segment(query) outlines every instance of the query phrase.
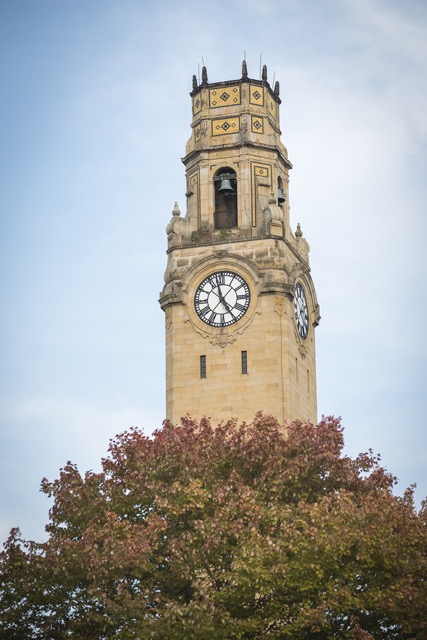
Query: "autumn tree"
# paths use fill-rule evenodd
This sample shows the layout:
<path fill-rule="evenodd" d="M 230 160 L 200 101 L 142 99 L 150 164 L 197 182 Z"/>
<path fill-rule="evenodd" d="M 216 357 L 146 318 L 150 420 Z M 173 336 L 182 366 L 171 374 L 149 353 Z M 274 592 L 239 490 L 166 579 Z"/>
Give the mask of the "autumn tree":
<path fill-rule="evenodd" d="M 275 419 L 259 414 L 251 425 L 238 426 L 233 420 L 214 429 L 206 419 L 199 424 L 186 418 L 177 427 L 167 422 L 150 439 L 134 428 L 112 441 L 100 473 L 88 472 L 84 476 L 69 462 L 54 482 L 43 480 L 42 491 L 54 499 L 44 544 L 22 540 L 18 530 L 12 531 L 0 559 L 0 637 L 8 640 L 113 639 L 295 639 L 427 639 L 426 509 L 415 509 L 411 489 L 401 497 L 393 495 L 394 478 L 381 467 L 378 457 L 369 451 L 353 459 L 343 454 L 343 432 L 338 421 L 329 417 L 317 425 L 293 423 L 285 435 Z"/>

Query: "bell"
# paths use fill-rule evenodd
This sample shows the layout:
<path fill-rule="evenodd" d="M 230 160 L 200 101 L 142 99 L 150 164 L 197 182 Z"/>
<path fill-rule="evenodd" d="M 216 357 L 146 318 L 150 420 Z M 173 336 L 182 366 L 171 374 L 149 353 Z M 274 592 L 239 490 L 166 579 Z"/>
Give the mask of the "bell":
<path fill-rule="evenodd" d="M 222 193 L 226 195 L 226 194 L 235 192 L 234 191 L 234 190 L 229 179 L 229 174 L 224 174 L 220 175 L 221 180 L 221 184 L 218 190 L 218 193 Z"/>
<path fill-rule="evenodd" d="M 279 204 L 283 204 L 285 201 L 285 197 L 281 188 L 278 188 L 278 202 Z"/>

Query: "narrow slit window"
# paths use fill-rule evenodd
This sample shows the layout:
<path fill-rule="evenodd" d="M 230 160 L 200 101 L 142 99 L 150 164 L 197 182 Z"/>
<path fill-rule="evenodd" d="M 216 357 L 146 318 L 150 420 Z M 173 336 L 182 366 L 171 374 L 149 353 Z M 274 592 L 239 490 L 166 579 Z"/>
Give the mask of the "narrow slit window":
<path fill-rule="evenodd" d="M 206 378 L 206 355 L 201 355 L 200 358 L 200 378 Z"/>
<path fill-rule="evenodd" d="M 241 362 L 242 374 L 246 374 L 248 373 L 247 358 L 247 351 L 242 351 L 241 354 Z"/>

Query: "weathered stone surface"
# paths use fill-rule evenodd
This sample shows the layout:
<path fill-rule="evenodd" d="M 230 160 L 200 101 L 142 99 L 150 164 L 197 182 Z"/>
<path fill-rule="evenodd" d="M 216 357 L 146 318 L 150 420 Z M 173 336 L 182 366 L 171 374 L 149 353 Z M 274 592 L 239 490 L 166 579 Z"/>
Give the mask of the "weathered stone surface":
<path fill-rule="evenodd" d="M 287 151 L 280 139 L 279 104 L 278 88 L 273 92 L 267 80 L 251 80 L 245 72 L 241 80 L 208 84 L 207 75 L 201 85 L 193 82 L 192 101 L 192 131 L 183 160 L 186 170 L 187 207 L 185 217 L 181 216 L 177 203 L 167 228 L 168 254 L 164 288 L 159 297 L 166 319 L 167 417 L 176 422 L 186 412 L 197 418 L 207 415 L 216 421 L 233 417 L 249 422 L 258 410 L 271 413 L 284 423 L 294 419 L 317 421 L 316 392 L 315 344 L 314 329 L 320 319 L 319 308 L 309 266 L 309 246 L 299 227 L 293 234 L 289 219 L 289 163 Z M 194 298 L 198 285 L 209 275 L 221 271 L 231 271 L 244 278 L 250 289 L 250 306 L 237 323 L 219 327 L 208 326 L 195 312 Z M 221 171 L 235 177 L 237 193 L 237 223 L 230 228 L 215 228 L 218 182 Z M 303 286 L 307 302 L 309 317 L 307 337 L 301 338 L 295 321 L 294 295 L 297 282 Z M 200 356 L 206 356 L 206 378 L 200 378 Z M 247 354 L 248 372 L 242 373 L 242 351 Z"/>

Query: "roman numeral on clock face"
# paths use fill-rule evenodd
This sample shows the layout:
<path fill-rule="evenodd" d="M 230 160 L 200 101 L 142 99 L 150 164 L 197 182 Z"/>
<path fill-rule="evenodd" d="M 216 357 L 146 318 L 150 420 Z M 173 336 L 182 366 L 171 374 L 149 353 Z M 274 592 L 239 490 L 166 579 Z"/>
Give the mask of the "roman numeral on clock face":
<path fill-rule="evenodd" d="M 211 311 L 210 307 L 207 304 L 206 306 L 201 309 L 200 308 L 199 314 L 202 316 L 207 316 Z"/>

